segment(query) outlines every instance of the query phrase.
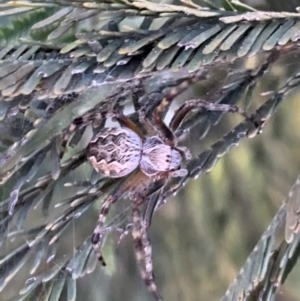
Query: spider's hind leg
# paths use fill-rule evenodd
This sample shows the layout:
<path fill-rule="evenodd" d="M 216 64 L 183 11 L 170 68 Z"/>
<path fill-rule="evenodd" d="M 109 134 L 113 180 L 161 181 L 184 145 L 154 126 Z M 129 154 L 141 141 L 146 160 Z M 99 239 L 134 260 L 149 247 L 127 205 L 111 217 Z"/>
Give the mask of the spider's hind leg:
<path fill-rule="evenodd" d="M 139 205 L 142 200 L 136 197 L 133 203 L 132 211 L 133 217 L 133 225 L 132 234 L 134 242 L 134 246 L 135 254 L 141 276 L 148 290 L 154 297 L 158 301 L 163 300 L 159 293 L 155 282 L 153 270 L 152 253 L 152 248 L 149 240 L 147 236 L 147 226 L 145 221 L 144 221 L 139 209 Z"/>
<path fill-rule="evenodd" d="M 165 181 L 163 177 L 159 177 L 154 180 L 150 178 L 140 171 L 133 174 L 126 178 L 122 178 L 117 184 L 109 193 L 109 195 L 103 202 L 96 226 L 93 233 L 91 241 L 95 252 L 99 260 L 103 266 L 106 266 L 105 262 L 103 258 L 101 247 L 102 242 L 102 238 L 104 234 L 105 228 L 105 222 L 111 206 L 121 198 L 128 193 L 130 198 L 134 199 L 134 197 L 137 192 L 142 193 L 146 197 L 152 194 L 160 189 L 164 185 Z"/>
<path fill-rule="evenodd" d="M 101 240 L 103 233 L 103 227 L 110 208 L 112 204 L 117 200 L 111 196 L 109 196 L 103 204 L 99 216 L 97 224 L 92 235 L 91 239 L 95 254 L 102 265 L 102 266 L 106 266 L 106 264 L 102 254 L 101 245 Z"/>
<path fill-rule="evenodd" d="M 105 113 L 99 112 L 93 110 L 82 116 L 74 119 L 73 121 L 62 136 L 61 148 L 60 153 L 60 158 L 62 158 L 64 154 L 71 136 L 76 130 L 89 125 L 93 123 L 95 123 L 99 126 L 104 120 Z"/>
<path fill-rule="evenodd" d="M 98 111 L 92 110 L 86 114 L 73 120 L 72 124 L 67 129 L 63 135 L 62 139 L 60 155 L 60 158 L 62 158 L 67 146 L 69 140 L 72 135 L 76 130 L 87 126 L 92 124 L 95 126 L 100 126 L 108 118 L 115 118 L 121 125 L 126 127 L 130 129 L 136 133 L 142 139 L 144 138 L 143 134 L 139 127 L 132 121 L 128 117 L 124 115 L 120 112 L 114 110 L 110 111 Z"/>

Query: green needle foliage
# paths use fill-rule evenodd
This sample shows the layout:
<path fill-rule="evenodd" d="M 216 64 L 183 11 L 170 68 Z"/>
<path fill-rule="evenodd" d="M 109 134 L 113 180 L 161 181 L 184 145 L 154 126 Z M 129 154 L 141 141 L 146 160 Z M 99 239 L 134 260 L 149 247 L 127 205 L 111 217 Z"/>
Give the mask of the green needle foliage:
<path fill-rule="evenodd" d="M 231 0 L 216 2 L 204 0 L 199 4 L 186 0 L 179 4 L 155 3 L 143 0 L 131 1 L 0 1 L 0 213 L 0 300 L 81 300 L 85 289 L 77 290 L 78 279 L 97 274 L 98 264 L 90 240 L 101 202 L 119 182 L 97 174 L 87 163 L 85 148 L 91 137 L 91 127 L 83 126 L 74 133 L 66 150 L 61 147 L 62 137 L 74 119 L 92 111 L 133 110 L 129 115 L 138 124 L 138 113 L 147 97 L 158 95 L 162 99 L 183 81 L 197 78 L 197 83 L 186 93 L 179 93 L 175 106 L 194 97 L 220 104 L 240 105 L 251 112 L 251 119 L 238 120 L 235 115 L 199 110 L 189 113 L 175 132 L 177 138 L 185 145 L 192 139 L 193 158 L 186 163 L 188 176 L 167 182 L 163 189 L 146 199 L 142 207 L 145 220 L 150 220 L 155 207 L 155 213 L 150 230 L 153 235 L 154 262 L 161 263 L 158 286 L 165 284 L 165 295 L 171 300 L 206 300 L 210 298 L 225 300 L 273 300 L 295 266 L 299 255 L 299 178 L 292 187 L 292 176 L 287 176 L 291 190 L 284 205 L 272 207 L 273 212 L 265 210 L 273 195 L 261 190 L 268 185 L 264 171 L 269 167 L 283 174 L 295 169 L 294 179 L 300 172 L 293 145 L 298 135 L 282 128 L 296 115 L 287 102 L 297 90 L 300 80 L 300 66 L 295 59 L 299 53 L 300 13 L 296 9 L 292 12 L 257 10 L 238 1 Z M 113 240 L 117 233 L 124 237 L 131 228 L 130 204 L 123 201 L 117 203 L 106 227 L 104 249 L 109 261 L 108 273 L 113 274 L 110 287 L 104 275 L 90 279 L 92 289 L 84 294 L 102 296 L 104 300 L 140 300 L 140 291 L 128 290 L 128 285 L 139 286 L 139 280 L 135 276 L 134 263 L 123 244 L 115 257 L 117 241 Z M 280 145 L 274 142 L 281 139 L 291 152 L 286 156 L 273 153 Z M 233 268 L 234 260 L 224 259 L 226 250 L 239 257 L 245 252 L 245 257 Z M 252 191 L 237 175 L 244 166 L 243 176 L 252 174 Z M 204 261 L 210 262 L 210 268 L 224 270 L 230 279 L 205 270 Z M 228 217 L 242 207 L 237 218 L 249 221 L 238 227 Z M 282 159 L 290 156 L 292 167 L 277 169 Z M 252 228 L 251 219 L 255 219 L 254 210 L 262 217 Z M 258 143 L 252 147 L 248 140 L 255 137 L 263 141 Z M 191 261 L 195 269 L 187 269 L 182 260 Z M 290 110 L 283 116 L 277 111 L 279 106 Z M 94 126 L 95 131 L 103 129 L 105 121 Z M 252 196 L 253 209 L 246 200 L 247 194 Z M 275 133 L 270 134 L 266 129 L 270 122 Z M 160 244 L 168 253 L 155 251 Z M 234 146 L 239 146 L 240 156 L 235 155 Z M 233 248 L 239 241 L 242 247 L 238 251 Z M 178 193 L 177 201 L 166 202 Z M 19 276 L 25 279 L 21 286 L 17 280 Z M 166 110 L 173 114 L 175 109 L 171 106 Z M 244 260 L 244 268 L 236 272 Z M 210 178 L 201 177 L 210 171 Z M 121 258 L 114 267 L 114 258 Z M 182 229 L 178 235 L 175 224 Z M 237 274 L 236 280 L 224 290 Z M 275 123 L 278 114 L 282 121 Z M 253 228 L 261 230 L 258 236 Z M 231 243 L 223 243 L 226 237 Z M 122 282 L 127 274 L 128 282 Z M 246 165 L 251 157 L 253 163 Z"/>

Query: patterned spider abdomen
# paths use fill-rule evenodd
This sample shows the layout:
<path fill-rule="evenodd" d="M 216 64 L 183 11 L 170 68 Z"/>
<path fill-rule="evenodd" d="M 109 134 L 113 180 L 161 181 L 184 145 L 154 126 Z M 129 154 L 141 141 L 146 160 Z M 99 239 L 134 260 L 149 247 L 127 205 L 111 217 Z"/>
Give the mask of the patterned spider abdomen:
<path fill-rule="evenodd" d="M 115 128 L 105 128 L 96 135 L 94 137 L 87 147 L 87 156 L 95 170 L 104 174 L 109 177 L 117 178 L 126 176 L 137 168 L 140 162 L 142 149 L 142 140 L 137 134 L 128 128 L 117 127 Z"/>
<path fill-rule="evenodd" d="M 169 171 L 174 171 L 179 169 L 182 161 L 182 157 L 179 151 L 174 148 L 170 146 L 165 144 L 160 138 L 155 136 L 156 137 L 151 137 L 147 138 L 143 146 L 142 157 L 140 163 L 140 168 L 146 175 L 151 176 L 156 174 L 160 172 Z"/>

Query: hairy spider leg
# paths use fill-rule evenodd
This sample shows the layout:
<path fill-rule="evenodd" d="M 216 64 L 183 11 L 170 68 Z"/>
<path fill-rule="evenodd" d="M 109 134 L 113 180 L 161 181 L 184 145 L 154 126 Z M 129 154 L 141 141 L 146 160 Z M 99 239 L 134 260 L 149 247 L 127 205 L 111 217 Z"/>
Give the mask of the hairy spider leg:
<path fill-rule="evenodd" d="M 178 128 L 182 121 L 190 111 L 196 108 L 203 109 L 207 111 L 215 111 L 233 113 L 237 113 L 254 123 L 254 122 L 253 118 L 249 115 L 242 109 L 235 105 L 225 104 L 207 102 L 207 101 L 199 99 L 193 99 L 185 102 L 175 113 L 170 123 L 170 128 L 173 132 Z"/>
<path fill-rule="evenodd" d="M 149 95 L 145 96 L 146 100 L 144 106 L 140 109 L 139 114 L 139 120 L 141 124 L 145 127 L 150 136 L 158 135 L 166 144 L 171 146 L 178 150 L 186 159 L 191 159 L 191 154 L 187 147 L 175 147 L 176 143 L 176 139 L 172 130 L 164 123 L 163 118 L 163 114 L 166 109 L 171 102 L 175 99 L 177 95 L 181 93 L 185 90 L 192 84 L 198 81 L 203 77 L 203 74 L 189 78 L 183 81 L 177 86 L 171 89 L 168 94 L 164 96 L 160 93 L 154 92 Z"/>
<path fill-rule="evenodd" d="M 114 203 L 118 200 L 114 197 L 110 196 L 104 202 L 101 208 L 97 224 L 92 235 L 91 241 L 96 255 L 102 266 L 106 266 L 106 264 L 102 254 L 101 244 L 101 240 L 103 233 L 103 226 L 105 222 L 107 216 L 109 212 L 109 210 L 113 203 Z"/>
<path fill-rule="evenodd" d="M 101 240 L 104 232 L 104 228 L 105 222 L 111 206 L 128 192 L 133 195 L 137 193 L 146 197 L 152 194 L 163 186 L 164 182 L 164 178 L 165 174 L 162 173 L 159 175 L 151 178 L 145 175 L 142 171 L 138 170 L 127 178 L 125 178 L 116 186 L 114 188 L 109 194 L 109 195 L 104 201 L 102 205 L 98 220 L 96 225 L 91 239 L 94 250 L 99 260 L 104 267 L 106 265 L 102 254 L 101 245 Z"/>
<path fill-rule="evenodd" d="M 82 127 L 87 126 L 93 123 L 100 124 L 108 118 L 115 118 L 121 125 L 126 127 L 130 129 L 140 136 L 140 138 L 144 140 L 145 138 L 140 128 L 132 121 L 127 117 L 120 112 L 115 111 L 101 112 L 93 110 L 82 116 L 75 119 L 74 120 L 67 130 L 62 139 L 60 157 L 62 158 L 66 148 L 68 142 L 72 134 L 78 129 Z"/>
<path fill-rule="evenodd" d="M 121 126 L 124 126 L 130 129 L 136 133 L 142 140 L 145 140 L 145 136 L 143 134 L 141 130 L 136 123 L 134 123 L 131 119 L 124 115 L 119 113 L 115 114 L 113 117 L 117 119 Z"/>
<path fill-rule="evenodd" d="M 176 97 L 187 89 L 191 85 L 197 82 L 205 77 L 205 74 L 199 72 L 199 74 L 184 80 L 180 84 L 173 88 L 164 96 L 160 93 L 153 93 L 148 95 L 144 105 L 139 112 L 139 120 L 142 125 L 146 128 L 148 133 L 153 136 L 158 134 L 159 136 L 166 144 L 171 146 L 178 150 L 186 159 L 191 159 L 191 154 L 188 148 L 176 146 L 176 139 L 172 130 L 164 123 L 163 118 L 164 112 L 169 105 Z"/>
<path fill-rule="evenodd" d="M 141 276 L 148 290 L 154 297 L 158 301 L 162 300 L 155 282 L 153 269 L 152 254 L 152 249 L 151 244 L 147 236 L 147 227 L 140 212 L 139 207 L 140 203 L 144 201 L 138 197 L 133 201 L 132 206 L 133 224 L 132 233 L 134 244 L 135 255 Z"/>
<path fill-rule="evenodd" d="M 84 115 L 80 117 L 74 119 L 70 126 L 68 127 L 66 131 L 63 135 L 61 145 L 60 158 L 62 158 L 64 154 L 69 140 L 72 134 L 78 129 L 82 127 L 85 127 L 96 121 L 100 123 L 101 122 L 103 121 L 103 113 L 100 112 L 90 111 Z"/>
<path fill-rule="evenodd" d="M 164 123 L 163 118 L 163 114 L 170 104 L 178 95 L 182 93 L 186 90 L 192 85 L 205 77 L 204 73 L 199 73 L 199 74 L 191 77 L 183 81 L 178 85 L 170 90 L 165 96 L 161 98 L 159 103 L 154 106 L 150 104 L 145 108 L 147 117 L 153 111 L 152 118 L 149 118 L 149 122 L 151 122 L 151 126 L 160 134 L 160 138 L 167 144 L 173 146 L 176 144 L 176 140 L 173 131 Z M 190 157 L 185 150 L 183 152 L 184 155 Z M 177 150 L 181 151 L 180 149 Z"/>
<path fill-rule="evenodd" d="M 116 184 L 112 190 L 113 191 L 108 191 L 109 195 L 106 199 L 104 199 L 98 219 L 97 223 L 94 229 L 91 240 L 95 253 L 98 259 L 103 266 L 106 266 L 106 264 L 102 254 L 101 246 L 101 242 L 104 231 L 104 225 L 111 206 L 121 198 L 132 185 L 134 183 L 134 179 L 135 175 L 132 175 L 128 178 L 120 179 L 117 186 Z"/>
<path fill-rule="evenodd" d="M 174 88 L 163 98 L 161 93 L 153 93 L 147 96 L 144 106 L 140 109 L 139 114 L 139 119 L 140 123 L 144 126 L 149 134 L 155 136 L 158 132 L 161 139 L 167 144 L 174 146 L 176 142 L 173 132 L 170 128 L 167 127 L 163 121 L 163 113 L 171 101 L 179 94 L 186 90 L 190 85 L 195 83 L 204 77 L 202 73 L 196 76 L 183 81 L 179 85 Z M 150 228 L 152 216 L 155 209 L 156 201 L 153 201 L 150 207 L 147 206 L 147 228 Z M 173 147 L 181 152 L 185 157 L 187 159 L 191 159 L 191 154 L 187 147 Z M 154 116 L 153 120 L 149 115 L 150 115 L 152 111 Z"/>
<path fill-rule="evenodd" d="M 162 94 L 157 92 L 152 92 L 151 94 L 147 94 L 142 97 L 143 98 L 142 102 L 146 102 L 145 103 L 140 109 L 138 112 L 138 116 L 140 124 L 145 128 L 149 136 L 153 136 L 157 135 L 157 131 L 151 119 L 150 114 L 160 102 L 162 98 Z"/>
<path fill-rule="evenodd" d="M 171 132 L 174 133 L 182 121 L 191 110 L 197 108 L 204 109 L 208 111 L 217 111 L 226 112 L 237 113 L 250 120 L 254 122 L 251 116 L 250 116 L 242 109 L 236 106 L 227 104 L 219 104 L 211 103 L 203 100 L 196 99 L 190 100 L 185 102 L 175 113 L 170 123 L 169 127 Z M 151 223 L 152 216 L 155 209 L 156 204 L 158 200 L 158 196 L 156 201 L 154 200 L 152 204 L 150 202 L 146 209 L 147 215 L 146 219 L 148 227 L 150 227 Z M 190 159 L 190 153 L 188 149 L 184 147 L 175 147 L 185 155 L 186 159 Z M 185 88 L 186 82 L 183 82 L 181 87 L 182 91 Z M 171 94 L 175 95 L 175 89 Z M 166 101 L 164 99 L 165 103 L 164 107 L 166 107 Z M 256 123 L 253 124 L 256 126 Z"/>

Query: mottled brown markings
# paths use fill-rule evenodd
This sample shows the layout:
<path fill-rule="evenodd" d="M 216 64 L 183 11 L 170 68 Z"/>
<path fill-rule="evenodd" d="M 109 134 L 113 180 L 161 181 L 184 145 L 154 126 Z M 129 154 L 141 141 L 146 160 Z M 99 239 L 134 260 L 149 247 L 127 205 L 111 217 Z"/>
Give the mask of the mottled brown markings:
<path fill-rule="evenodd" d="M 138 135 L 129 129 L 120 127 L 116 128 L 109 128 L 103 130 L 96 135 L 87 148 L 87 156 L 94 168 L 100 172 L 111 177 L 122 177 L 127 175 L 132 172 L 138 167 L 141 155 L 142 147 L 142 141 Z"/>
<path fill-rule="evenodd" d="M 112 178 L 125 177 L 118 181 L 116 186 L 110 191 L 104 201 L 92 239 L 93 246 L 97 256 L 103 265 L 105 264 L 101 250 L 101 245 L 104 232 L 104 224 L 110 208 L 118 199 L 128 196 L 132 200 L 133 224 L 132 234 L 134 239 L 135 253 L 141 275 L 148 289 L 157 300 L 161 300 L 154 279 L 152 259 L 152 248 L 147 236 L 147 227 L 151 224 L 139 213 L 139 206 L 143 203 L 154 193 L 161 189 L 171 177 L 184 177 L 187 173 L 186 169 L 180 168 L 183 157 L 190 160 L 191 154 L 187 148 L 178 146 L 174 133 L 182 121 L 192 108 L 202 108 L 207 110 L 214 109 L 214 104 L 198 100 L 176 111 L 168 128 L 163 121 L 163 115 L 173 99 L 190 85 L 196 82 L 203 76 L 199 75 L 182 82 L 175 88 L 171 89 L 165 97 L 160 91 L 143 95 L 143 105 L 139 110 L 139 121 L 143 129 L 138 125 L 120 112 L 99 113 L 93 114 L 89 113 L 87 117 L 82 118 L 83 123 L 88 120 L 94 124 L 108 117 L 116 118 L 121 127 L 104 129 L 94 136 L 87 149 L 87 155 L 91 163 L 96 170 Z M 218 111 L 230 111 L 223 108 Z M 142 134 L 146 130 L 146 137 Z"/>
<path fill-rule="evenodd" d="M 180 152 L 173 147 L 166 144 L 158 137 L 149 137 L 143 142 L 142 140 L 137 134 L 130 130 L 125 128 L 108 128 L 97 134 L 95 139 L 92 140 L 87 149 L 87 155 L 94 168 L 99 172 L 111 177 L 122 177 L 127 175 L 135 170 L 139 166 L 146 175 L 151 176 L 163 171 L 179 171 L 182 160 L 182 156 Z"/>

